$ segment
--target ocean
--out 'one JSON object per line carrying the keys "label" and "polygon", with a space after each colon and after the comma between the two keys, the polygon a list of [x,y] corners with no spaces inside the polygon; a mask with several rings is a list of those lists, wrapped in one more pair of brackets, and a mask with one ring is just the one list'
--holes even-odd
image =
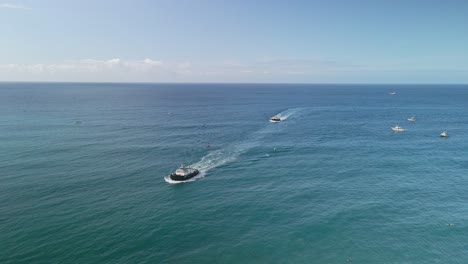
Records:
{"label": "ocean", "polygon": [[[468,85],[351,85],[235,84],[106,84],[84,83],[0,83],[0,263],[318,263],[468,263]],[[202,173],[192,181],[176,184],[167,183],[164,178],[180,166],[180,162],[199,168]],[[284,121],[270,124],[269,117],[280,115]],[[404,127],[406,132],[394,133],[390,128],[396,125]],[[445,130],[449,131],[448,139],[438,136]],[[416,123],[406,121],[411,116],[416,116]]]}

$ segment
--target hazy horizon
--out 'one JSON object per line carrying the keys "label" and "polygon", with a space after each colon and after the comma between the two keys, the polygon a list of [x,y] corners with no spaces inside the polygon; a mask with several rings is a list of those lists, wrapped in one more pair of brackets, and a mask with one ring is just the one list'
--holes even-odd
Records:
{"label": "hazy horizon", "polygon": [[214,85],[345,85],[343,86],[350,85],[348,86],[363,85],[390,86],[437,86],[441,85],[456,86],[463,86],[468,85],[468,81],[467,83],[331,83],[333,82],[325,83],[287,82],[161,82],[153,81],[155,82],[133,81],[0,81],[0,83],[49,83],[78,84],[94,84],[92,83],[101,84],[154,84],[181,85],[199,84]]}

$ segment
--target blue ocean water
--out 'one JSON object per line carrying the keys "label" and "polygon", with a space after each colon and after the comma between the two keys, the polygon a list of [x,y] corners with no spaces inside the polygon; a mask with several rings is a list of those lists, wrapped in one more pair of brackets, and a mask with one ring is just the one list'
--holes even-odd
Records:
{"label": "blue ocean water", "polygon": [[[9,83],[0,83],[0,263],[348,263],[468,263],[468,152],[468,86],[434,85],[391,85],[182,84]],[[203,176],[189,183],[169,184],[163,179],[182,162],[201,168]],[[268,118],[277,114],[287,119],[280,123],[269,123]],[[390,128],[397,124],[407,129],[402,133],[393,133]],[[445,129],[451,135],[445,139],[438,136]],[[414,115],[418,121],[411,123],[406,120]]]}

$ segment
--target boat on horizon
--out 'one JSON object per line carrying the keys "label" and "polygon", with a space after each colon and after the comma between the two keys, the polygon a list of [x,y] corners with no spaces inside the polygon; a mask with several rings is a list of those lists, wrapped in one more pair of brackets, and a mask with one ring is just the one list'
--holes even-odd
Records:
{"label": "boat on horizon", "polygon": [[401,127],[397,125],[391,128],[394,132],[402,132],[406,130]]}
{"label": "boat on horizon", "polygon": [[392,95],[396,95],[398,93],[394,92],[390,92],[387,94]]}
{"label": "boat on horizon", "polygon": [[413,117],[406,119],[410,122],[415,122],[416,120],[416,119],[413,115]]}
{"label": "boat on horizon", "polygon": [[169,175],[169,178],[174,181],[185,181],[194,177],[199,174],[199,170],[194,168],[189,167],[182,164],[181,165],[175,172],[174,172]]}

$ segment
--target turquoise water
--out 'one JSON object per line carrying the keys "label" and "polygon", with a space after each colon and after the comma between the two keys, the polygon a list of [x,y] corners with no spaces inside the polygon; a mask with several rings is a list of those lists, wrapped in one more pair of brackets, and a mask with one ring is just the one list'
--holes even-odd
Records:
{"label": "turquoise water", "polygon": [[[389,86],[375,85],[333,85],[121,84],[1,83],[0,92],[0,263],[346,263],[349,258],[355,263],[468,263],[468,153],[468,87],[440,85]],[[169,184],[163,179],[182,162],[201,168],[203,175],[194,181],[180,184]],[[276,124],[267,121],[276,113],[288,118]],[[402,133],[393,133],[390,128],[397,124],[408,130]],[[445,129],[451,134],[446,140],[438,136]],[[416,115],[415,124],[405,120]],[[387,95],[396,90],[397,96]]]}

